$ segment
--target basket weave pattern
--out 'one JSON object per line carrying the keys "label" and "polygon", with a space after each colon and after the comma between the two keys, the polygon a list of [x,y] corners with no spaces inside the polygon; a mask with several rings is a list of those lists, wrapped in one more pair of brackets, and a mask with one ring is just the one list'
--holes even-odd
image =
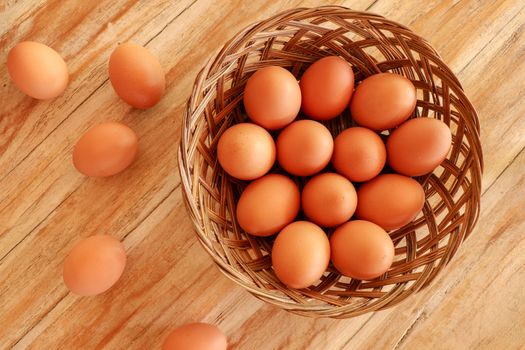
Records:
{"label": "basket weave pattern", "polygon": [[[353,11],[347,8],[330,6],[308,9],[293,9],[247,27],[229,41],[215,57],[210,60],[198,75],[184,116],[179,157],[179,165],[184,199],[201,243],[225,275],[261,299],[297,314],[316,317],[346,318],[389,307],[398,303],[427,285],[451,259],[464,239],[470,234],[478,217],[481,182],[482,156],[479,138],[479,124],[476,112],[466,97],[458,80],[428,43],[405,27],[375,14]],[[300,290],[288,289],[277,279],[271,267],[270,253],[273,239],[253,237],[243,232],[236,222],[235,215],[236,202],[246,183],[234,179],[225,174],[217,161],[216,148],[219,137],[232,124],[248,120],[241,103],[244,86],[251,73],[266,66],[277,65],[290,70],[298,79],[311,63],[327,55],[339,55],[353,65],[357,82],[372,74],[388,71],[400,74],[412,80],[417,90],[418,102],[413,117],[438,118],[450,126],[453,136],[452,150],[446,160],[431,174],[417,178],[425,189],[426,201],[422,212],[412,223],[390,233],[396,247],[394,264],[382,277],[371,281],[357,281],[341,275],[331,266],[316,285]],[[334,120],[324,123],[335,136],[343,129],[353,125],[349,113],[345,113]],[[281,171],[277,165],[273,171]]]}

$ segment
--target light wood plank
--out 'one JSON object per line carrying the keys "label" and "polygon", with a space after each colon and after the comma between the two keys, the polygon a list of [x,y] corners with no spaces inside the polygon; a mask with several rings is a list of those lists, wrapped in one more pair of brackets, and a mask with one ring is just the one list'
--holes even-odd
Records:
{"label": "light wood plank", "polygon": [[448,289],[440,303],[432,306],[431,313],[424,311],[419,321],[412,327],[410,335],[403,344],[405,349],[418,349],[435,339],[441,339],[434,349],[516,349],[525,347],[525,292],[525,254],[525,239],[523,235],[525,231],[525,159],[525,151],[522,151],[513,163],[502,175],[495,186],[484,196],[483,209],[486,214],[478,226],[484,228],[476,240],[469,240],[463,248],[462,253],[448,271],[444,271],[447,278],[459,280],[457,286]]}
{"label": "light wood plank", "polygon": [[[107,60],[118,40],[127,41],[133,35],[133,41],[143,44],[159,33],[165,25],[182,13],[194,0],[185,0],[169,7],[167,3],[162,3],[146,8],[142,5],[130,8],[117,5],[110,14],[111,7],[104,8],[105,2],[85,18],[86,34],[65,31],[63,40],[70,43],[63,51],[73,58],[67,60],[72,80],[64,96],[50,101],[37,102],[17,91],[13,84],[9,84],[7,93],[1,95],[0,130],[4,130],[0,145],[0,254],[0,259],[57,207],[83,179],[72,171],[70,158],[63,160],[61,156],[70,155],[72,145],[85,130],[96,123],[97,119],[90,119],[95,112],[99,120],[119,120],[130,109],[119,100],[109,84],[107,74]],[[107,107],[102,107],[93,97],[98,90],[106,94]],[[48,32],[44,30],[40,35],[59,40],[61,32]],[[90,109],[78,109],[89,100],[93,102]],[[0,76],[6,73],[6,65],[1,65]],[[68,13],[73,10],[66,5],[67,9],[54,11]],[[76,119],[76,126],[72,128],[69,119]],[[54,12],[48,12],[48,20],[54,17]],[[107,23],[111,19],[119,19],[115,24]],[[60,171],[49,164],[55,164],[62,167]],[[31,39],[39,40],[39,35],[31,35]],[[100,12],[104,12],[103,18],[98,18]],[[95,24],[89,20],[90,16],[94,18]],[[141,23],[140,18],[147,23]]]}
{"label": "light wood plank", "polygon": [[[242,27],[286,8],[322,5],[326,1],[238,2],[168,1],[96,2],[78,7],[76,2],[46,2],[31,12],[26,1],[9,5],[9,27],[19,24],[1,37],[1,48],[9,47],[21,39],[50,40],[66,57],[73,78],[65,96],[50,102],[33,102],[8,83],[0,97],[0,241],[0,316],[5,326],[0,329],[0,348],[91,348],[156,348],[170,329],[188,321],[216,322],[228,335],[233,349],[293,349],[420,348],[432,343],[435,348],[517,348],[524,343],[521,290],[524,286],[523,257],[518,256],[524,242],[515,238],[523,231],[524,147],[523,58],[525,41],[523,35],[524,5],[520,0],[487,2],[471,1],[333,1],[359,9],[367,8],[405,24],[429,40],[457,74],[480,115],[486,167],[482,213],[478,227],[450,265],[429,288],[393,309],[348,320],[310,319],[285,313],[254,298],[219,273],[197,242],[183,206],[176,171],[176,149],[180,132],[180,119],[196,73],[213,51]],[[80,238],[97,233],[109,233],[124,240],[130,261],[123,277],[111,291],[95,298],[79,298],[67,292],[61,280],[61,263],[72,245]],[[116,41],[131,39],[145,45],[157,55],[167,71],[168,90],[160,104],[146,112],[130,109],[116,97],[107,80],[106,61]],[[103,180],[85,179],[71,165],[70,152],[77,139],[89,126],[107,120],[122,120],[139,133],[141,152],[133,167],[117,177]],[[0,66],[0,76],[6,75],[5,65]],[[521,313],[507,310],[509,304]]]}

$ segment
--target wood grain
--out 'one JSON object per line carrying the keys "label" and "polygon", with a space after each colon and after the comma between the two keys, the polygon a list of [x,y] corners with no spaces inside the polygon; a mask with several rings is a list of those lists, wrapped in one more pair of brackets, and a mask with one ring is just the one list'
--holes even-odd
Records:
{"label": "wood grain", "polygon": [[[330,2],[377,13],[402,23],[429,40],[457,75],[480,116],[485,163],[484,190],[480,223],[451,263],[429,287],[393,309],[348,320],[310,319],[296,316],[266,305],[223,277],[198,244],[182,202],[176,168],[176,148],[179,141],[181,116],[196,74],[209,56],[237,31],[252,22],[291,7],[324,5],[327,1],[221,1],[199,0],[165,1],[0,1],[0,56],[4,62],[9,49],[21,40],[38,40],[52,46],[65,57],[72,78],[64,96],[48,102],[35,101],[21,94],[10,81],[4,63],[0,66],[0,294],[0,348],[32,349],[143,349],[158,348],[167,331],[190,320],[216,323],[228,335],[232,349],[519,349],[525,344],[524,248],[525,168],[525,88],[525,3],[519,0],[477,1],[334,1]],[[94,298],[79,298],[68,292],[61,279],[62,260],[77,240],[96,233],[107,233],[122,239],[130,256],[123,278],[109,292]],[[107,59],[117,43],[130,40],[146,46],[158,57],[167,73],[168,92],[158,105],[146,111],[133,110],[117,98],[107,79]],[[79,136],[91,126],[105,120],[121,120],[136,131],[140,139],[140,153],[136,163],[122,175],[107,179],[91,179],[80,176],[71,165],[71,150]]]}

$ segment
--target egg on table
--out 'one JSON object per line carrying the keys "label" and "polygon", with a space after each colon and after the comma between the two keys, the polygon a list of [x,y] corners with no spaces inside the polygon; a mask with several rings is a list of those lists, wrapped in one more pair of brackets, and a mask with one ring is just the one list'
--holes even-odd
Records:
{"label": "egg on table", "polygon": [[138,149],[138,139],[134,131],[124,124],[117,122],[105,122],[95,126],[90,129],[80,138],[75,147],[73,153],[73,163],[77,170],[86,176],[97,177],[105,177],[114,175],[121,172],[131,165],[137,155]]}
{"label": "egg on table", "polygon": [[250,119],[255,123],[269,130],[273,130],[280,129],[291,123],[296,118],[301,106],[301,91],[298,83],[295,77],[287,70],[281,67],[275,66],[269,66],[258,70],[249,78],[245,86],[243,100],[246,111]]}
{"label": "egg on table", "polygon": [[388,234],[382,228],[375,224],[367,221],[359,220],[350,221],[338,227],[333,234],[330,239],[331,259],[336,269],[344,275],[357,279],[364,280],[368,280],[376,278],[382,275],[389,269],[392,264],[395,253],[393,242]]}
{"label": "egg on table", "polygon": [[139,45],[129,42],[119,45],[112,53],[109,60],[109,79],[115,91],[120,98],[130,105],[137,108],[144,109],[151,107],[158,103],[165,91],[165,75],[158,59],[147,49]]}
{"label": "egg on table", "polygon": [[276,149],[274,141],[271,135],[263,128],[255,124],[249,123],[241,123],[228,128],[220,137],[217,148],[217,154],[218,160],[224,170],[233,177],[243,180],[252,180],[261,177],[269,171],[275,162],[276,154]]}
{"label": "egg on table", "polygon": [[357,195],[354,187],[352,183],[344,177],[335,173],[323,173],[315,176],[309,180],[303,189],[301,197],[302,208],[305,214],[310,220],[318,225],[325,227],[333,227],[341,224],[349,220],[354,213],[357,205]]}
{"label": "egg on table", "polygon": [[423,208],[425,200],[425,193],[421,185],[415,180],[409,177],[397,174],[383,174],[365,183],[357,190],[358,202],[356,210],[356,216],[360,219],[370,221],[380,226],[386,230],[391,230],[399,228],[411,222]]}
{"label": "egg on table", "polygon": [[162,346],[162,350],[227,350],[227,338],[219,328],[213,325],[205,323],[190,323],[174,329],[165,339]]}
{"label": "egg on table", "polygon": [[277,139],[277,158],[279,163],[288,173],[299,176],[310,176],[322,170],[330,161],[333,151],[333,139],[329,130],[321,123],[311,120],[299,120],[291,124],[281,131]]}
{"label": "egg on table", "polygon": [[374,132],[369,129],[361,127],[352,127],[341,132],[334,140],[334,149],[332,157],[332,163],[337,172],[344,176],[351,181],[360,182],[368,181],[378,175],[384,167],[387,156],[385,146],[381,138]]}
{"label": "egg on table", "polygon": [[328,120],[336,117],[342,113],[348,106],[354,89],[354,74],[352,68],[349,63],[342,58],[337,56],[329,56],[320,59],[307,68],[300,80],[300,85],[302,96],[302,104],[301,108],[304,113],[313,119],[318,120]]}
{"label": "egg on table", "polygon": [[66,285],[71,292],[81,296],[93,296],[104,292],[114,285],[120,278],[124,270],[126,263],[126,254],[123,244],[117,239],[107,235],[95,235],[82,240],[75,245],[65,260],[63,268],[63,278]]}
{"label": "egg on table", "polygon": [[403,76],[392,73],[381,73],[370,76],[362,81],[357,87],[353,95],[350,105],[351,115],[354,120],[360,125],[376,131],[380,131],[393,128],[407,120],[414,110],[417,102],[415,87],[411,81]]}
{"label": "egg on table", "polygon": [[300,193],[298,187],[291,179],[286,176],[278,174],[268,174],[252,182],[245,188],[240,197],[237,204],[236,213],[237,220],[239,224],[246,232],[256,236],[269,236],[278,232],[284,227],[295,219],[300,209]]}
{"label": "egg on table", "polygon": [[282,283],[291,288],[305,288],[313,284],[321,278],[327,267],[330,260],[330,243],[325,233],[319,226],[307,221],[297,221],[286,226],[278,235],[272,247],[272,266],[277,276]]}
{"label": "egg on table", "polygon": [[444,161],[451,147],[452,138],[450,129],[445,123],[437,119],[429,118],[416,118],[405,122],[392,132],[387,141],[388,164],[397,172],[409,176],[420,176],[431,172],[440,164]]}
{"label": "egg on table", "polygon": [[10,77],[16,86],[24,93],[34,98],[44,100],[54,98],[62,94],[66,88],[69,80],[68,68],[62,57],[53,49],[41,43],[30,41],[25,41],[19,43],[9,51],[7,59],[7,66]]}

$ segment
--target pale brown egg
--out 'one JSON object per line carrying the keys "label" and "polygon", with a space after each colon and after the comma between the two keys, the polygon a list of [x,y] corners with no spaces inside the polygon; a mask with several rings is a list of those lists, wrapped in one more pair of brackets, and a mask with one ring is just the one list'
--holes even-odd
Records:
{"label": "pale brown egg", "polygon": [[386,160],[386,151],[384,143],[376,133],[366,128],[358,127],[353,127],[343,131],[335,138],[334,145],[334,151],[332,157],[332,163],[337,172],[352,181],[359,182],[367,181],[378,175],[384,167]]}
{"label": "pale brown egg", "polygon": [[66,285],[70,291],[78,295],[85,296],[93,296],[104,292],[114,285],[120,278],[124,270],[126,263],[126,254],[123,244],[117,239],[107,235],[96,235],[87,238],[77,243],[73,248],[65,260],[63,270],[63,278]]}
{"label": "pale brown egg", "polygon": [[137,108],[144,109],[151,107],[158,103],[165,91],[165,75],[161,65],[157,58],[147,49],[139,45],[128,42],[119,45],[112,53],[109,60],[109,78],[114,89],[118,96],[130,105]]}
{"label": "pale brown egg", "polygon": [[338,227],[330,238],[331,258],[332,262],[338,271],[347,276],[361,280],[368,280],[376,278],[384,274],[389,269],[392,264],[395,253],[393,242],[388,234],[382,228],[375,224],[367,221],[359,220],[350,221]]}
{"label": "pale brown egg", "polygon": [[269,171],[275,162],[276,154],[276,149],[274,141],[270,134],[266,130],[259,126],[251,123],[241,123],[233,126],[226,130],[221,136],[218,143],[217,153],[219,162],[225,171],[232,176],[244,180],[252,180],[261,177]]}
{"label": "pale brown egg", "polygon": [[190,323],[173,330],[165,339],[162,346],[162,350],[227,350],[227,338],[219,328],[213,325],[205,323]]}
{"label": "pale brown egg", "polygon": [[54,98],[62,94],[66,88],[69,80],[68,68],[62,57],[53,49],[41,43],[29,41],[25,41],[19,43],[10,50],[7,59],[7,66],[10,77],[16,86],[24,93],[34,98],[43,100]]}
{"label": "pale brown egg", "polygon": [[277,174],[269,174],[258,179],[249,184],[242,193],[237,204],[236,214],[239,225],[248,233],[258,236],[269,236],[278,232],[284,227],[295,219],[300,209],[300,193],[298,187],[291,179],[283,175]]}
{"label": "pale brown egg", "polygon": [[387,141],[388,162],[395,171],[408,176],[420,176],[431,172],[440,164],[444,161],[451,147],[452,138],[450,129],[445,123],[439,120],[431,118],[417,118],[408,121],[399,126],[389,137]]}
{"label": "pale brown egg", "polygon": [[304,221],[298,221],[290,224],[283,229],[278,235],[273,245],[271,255],[273,268],[277,276],[282,283],[289,287],[298,289],[307,287],[313,284],[321,278],[327,267],[330,259],[330,243],[324,231],[318,226],[310,222]]}
{"label": "pale brown egg", "polygon": [[114,175],[123,171],[134,161],[138,150],[138,139],[134,131],[122,123],[114,122],[105,122],[95,126],[89,130],[80,138],[75,147],[73,153],[73,161],[74,165],[78,171],[87,176],[96,177],[105,177]]}
{"label": "pale brown egg", "polygon": [[399,228],[411,222],[422,209],[425,201],[425,194],[421,185],[415,180],[409,177],[397,174],[383,174],[362,185],[357,191],[358,199],[358,203],[356,211],[356,216],[360,219],[370,221],[380,226],[386,230],[391,230]]}
{"label": "pale brown egg", "polygon": [[349,220],[354,213],[357,205],[357,195],[353,184],[343,176],[333,173],[322,173],[311,178],[304,187],[301,196],[302,208],[305,214],[310,220],[318,225],[325,227],[333,227],[341,224]]}
{"label": "pale brown egg", "polygon": [[294,175],[301,176],[309,176],[319,172],[329,163],[333,150],[333,139],[331,133],[325,126],[318,122],[311,120],[300,120],[291,124],[280,133],[277,140],[277,156],[279,164],[288,172]]}
{"label": "pale brown egg", "polygon": [[337,117],[347,108],[351,98],[354,87],[354,74],[350,64],[340,57],[336,56],[328,56],[317,61],[307,68],[300,81],[302,97],[302,111],[311,118],[317,120],[328,120]]}
{"label": "pale brown egg", "polygon": [[243,100],[246,111],[250,119],[255,123],[269,130],[274,130],[282,128],[289,124],[296,118],[301,106],[301,91],[298,83],[295,77],[287,70],[281,67],[275,66],[269,66],[258,70],[248,80],[245,86]]}
{"label": "pale brown egg", "polygon": [[415,108],[417,100],[416,95],[416,90],[412,82],[406,78],[400,75],[391,73],[379,73],[371,76],[363,80],[357,87],[353,95],[350,107],[351,113],[351,117],[360,125],[376,131],[380,131],[393,128],[405,121],[413,112]]}

